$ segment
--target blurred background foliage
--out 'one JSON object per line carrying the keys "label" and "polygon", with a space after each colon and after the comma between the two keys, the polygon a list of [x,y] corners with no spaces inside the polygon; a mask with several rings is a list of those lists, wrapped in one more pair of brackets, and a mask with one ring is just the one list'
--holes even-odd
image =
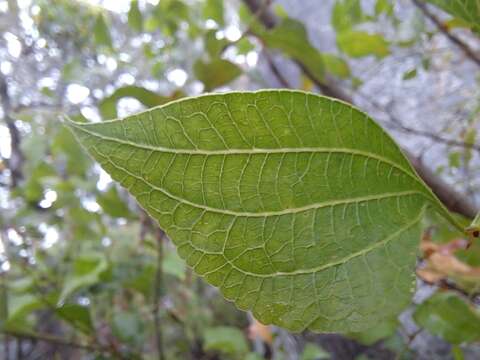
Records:
{"label": "blurred background foliage", "polygon": [[179,98],[208,91],[243,90],[271,87],[288,87],[321,92],[356,104],[378,119],[410,154],[419,169],[449,190],[450,208],[463,204],[458,210],[467,222],[480,202],[480,167],[478,134],[480,119],[480,3],[476,0],[439,1],[403,0],[276,0],[0,0],[0,210],[0,359],[356,359],[478,359],[480,332],[479,293],[480,281],[480,247],[431,216],[425,222],[426,229],[419,251],[417,291],[410,307],[399,317],[363,333],[341,335],[295,334],[259,324],[248,314],[239,311],[191,272],[179,258],[169,240],[122,189],[88,157],[59,119],[65,114],[78,121],[99,121],[123,116]]}

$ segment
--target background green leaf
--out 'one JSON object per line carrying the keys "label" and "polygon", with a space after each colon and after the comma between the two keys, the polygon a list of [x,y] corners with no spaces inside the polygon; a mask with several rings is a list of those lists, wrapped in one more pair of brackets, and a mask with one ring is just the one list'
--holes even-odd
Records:
{"label": "background green leaf", "polygon": [[433,334],[443,337],[446,340],[453,344],[458,344],[466,342],[478,341],[480,337],[480,313],[455,294],[450,292],[438,292],[420,305],[419,305],[414,314],[415,321],[421,326],[425,328]]}
{"label": "background green leaf", "polygon": [[203,16],[207,19],[211,19],[215,21],[219,26],[223,26],[225,25],[224,16],[224,7],[223,0],[205,0],[205,2],[203,10]]}
{"label": "background green leaf", "polygon": [[317,80],[323,79],[324,75],[324,68],[322,55],[310,42],[305,28],[303,24],[295,19],[285,18],[273,29],[267,30],[257,25],[253,30],[267,45],[270,48],[279,50],[288,56],[296,60],[300,61]]}
{"label": "background green leaf", "polygon": [[232,327],[223,327],[218,327],[206,329],[204,336],[204,345],[205,349],[210,350],[214,350],[222,352],[228,354],[234,354],[238,355],[248,353],[248,345],[245,339],[244,335],[239,329]]}
{"label": "background green leaf", "polygon": [[352,29],[354,26],[359,24],[365,20],[365,16],[362,10],[361,4],[361,0],[336,0],[333,8],[331,18],[331,22],[333,27],[338,33]]}
{"label": "background green leaf", "polygon": [[102,193],[97,197],[97,201],[99,205],[103,208],[104,212],[113,217],[130,218],[133,216],[125,202],[125,200],[120,197],[117,189],[114,185],[107,190],[107,191]]}
{"label": "background green leaf", "polygon": [[388,0],[377,0],[375,4],[375,13],[377,16],[383,13],[384,13],[389,16],[393,16],[394,12],[394,3]]}
{"label": "background green leaf", "polygon": [[349,66],[347,62],[339,56],[332,54],[323,53],[322,56],[323,62],[327,71],[328,72],[342,79],[350,77],[351,74]]}
{"label": "background green leaf", "polygon": [[87,254],[82,254],[76,257],[73,263],[73,267],[71,271],[67,276],[59,299],[59,303],[63,303],[70,295],[81,288],[93,285],[99,282],[101,274],[107,270],[108,266],[107,261],[103,255],[92,253]]}
{"label": "background green leaf", "polygon": [[144,326],[141,319],[137,313],[131,312],[119,312],[114,314],[112,322],[112,327],[113,333],[123,341],[132,345],[137,346],[143,344],[144,338]]}
{"label": "background green leaf", "polygon": [[380,34],[371,34],[367,32],[359,31],[347,31],[337,34],[337,44],[340,50],[349,56],[355,58],[373,55],[378,58],[382,58],[386,56],[390,53],[389,44]]}
{"label": "background green leaf", "polygon": [[143,17],[141,12],[139,8],[138,0],[132,0],[128,14],[128,23],[130,27],[134,30],[138,32],[142,31],[143,27]]}
{"label": "background green leaf", "polygon": [[242,74],[242,70],[238,66],[227,60],[221,59],[215,59],[209,62],[206,62],[199,60],[194,64],[193,69],[196,77],[205,84],[205,91],[210,91],[218,87],[228,84]]}
{"label": "background green leaf", "polygon": [[101,114],[104,119],[112,119],[117,117],[117,111],[116,107],[118,102],[120,99],[130,97],[135,99],[147,107],[154,107],[184,96],[180,91],[175,92],[170,96],[163,96],[156,93],[143,87],[139,86],[128,85],[117,89],[109,96],[105,98],[100,102],[99,107]]}
{"label": "background green leaf", "polygon": [[56,314],[80,331],[88,335],[94,331],[94,328],[89,307],[83,306],[76,304],[65,304],[55,309]]}
{"label": "background green leaf", "polygon": [[314,360],[329,359],[330,357],[329,353],[327,352],[318,345],[310,343],[307,343],[305,347],[304,348],[302,355],[300,359],[303,360]]}
{"label": "background green leaf", "polygon": [[96,18],[93,30],[94,31],[94,35],[95,41],[99,46],[103,46],[111,48],[112,46],[112,41],[109,29],[107,23],[103,14],[99,13]]}
{"label": "background green leaf", "polygon": [[426,0],[429,2],[441,8],[445,11],[469,24],[475,32],[480,32],[480,2],[477,0]]}

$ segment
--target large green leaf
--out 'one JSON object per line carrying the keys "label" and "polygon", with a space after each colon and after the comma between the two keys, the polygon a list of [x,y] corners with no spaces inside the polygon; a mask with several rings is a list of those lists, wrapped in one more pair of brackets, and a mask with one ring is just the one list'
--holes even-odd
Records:
{"label": "large green leaf", "polygon": [[121,120],[85,124],[69,122],[70,127],[80,141],[111,176],[129,190],[150,215],[154,217],[175,243],[182,258],[210,283],[220,288],[222,294],[242,309],[250,309],[262,323],[273,323],[294,331],[306,329],[341,332],[359,331],[373,327],[382,319],[390,319],[408,305],[415,283],[415,253],[420,238],[422,217],[426,206],[431,205],[451,220],[449,214],[419,178],[392,139],[367,115],[342,102],[304,92],[283,90],[256,91],[206,95],[173,102]]}
{"label": "large green leaf", "polygon": [[426,0],[429,2],[436,5],[452,15],[466,22],[471,25],[473,30],[480,32],[480,0]]}

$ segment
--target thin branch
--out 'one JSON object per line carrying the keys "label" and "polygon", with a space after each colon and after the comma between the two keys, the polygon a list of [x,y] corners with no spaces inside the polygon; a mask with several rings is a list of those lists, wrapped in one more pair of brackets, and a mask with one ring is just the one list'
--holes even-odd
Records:
{"label": "thin branch", "polygon": [[422,130],[413,128],[406,125],[397,117],[390,111],[388,111],[382,106],[379,103],[365,95],[360,93],[361,97],[369,103],[378,110],[383,112],[387,116],[387,120],[390,125],[395,128],[403,132],[411,134],[417,136],[428,138],[436,142],[455,147],[459,147],[474,150],[480,152],[480,144],[470,143],[453,139],[445,138],[437,134]]}
{"label": "thin branch", "polygon": [[163,230],[157,225],[152,222],[153,230],[156,241],[157,249],[157,264],[156,268],[154,289],[153,298],[153,306],[152,313],[153,313],[156,342],[158,357],[159,360],[164,360],[165,356],[163,342],[163,335],[159,310],[161,301],[161,294],[163,283],[163,242],[165,234]]}
{"label": "thin branch", "polygon": [[0,73],[0,91],[1,103],[3,111],[3,117],[10,134],[11,142],[11,155],[8,160],[7,165],[11,173],[11,187],[13,188],[17,187],[18,183],[23,179],[23,173],[22,169],[25,158],[21,149],[21,137],[20,132],[15,123],[15,120],[10,115],[12,108],[8,87],[7,79]]}
{"label": "thin branch", "polygon": [[1,330],[0,332],[5,335],[21,339],[27,339],[35,341],[42,341],[58,345],[65,346],[104,353],[108,351],[100,347],[89,344],[84,344],[76,342],[49,334],[27,333],[9,330]]}
{"label": "thin branch", "polygon": [[[313,74],[310,71],[304,64],[299,61],[295,61],[302,71],[319,89],[324,95],[332,97],[353,104],[353,98],[342,89],[337,86],[331,81],[327,80],[328,81],[321,81]],[[328,74],[326,74],[324,78],[328,79]]]}
{"label": "thin branch", "polygon": [[268,65],[270,70],[275,77],[282,86],[286,88],[292,88],[287,79],[285,78],[280,70],[275,63],[273,58],[269,52],[267,51],[263,51],[264,58],[266,59]]}
{"label": "thin branch", "polygon": [[399,124],[393,121],[392,120],[391,124],[398,129],[406,133],[422,137],[428,138],[436,142],[455,147],[459,147],[467,149],[471,149],[480,152],[480,145],[465,142],[453,139],[445,138],[433,133],[426,131],[412,128],[403,124]]}
{"label": "thin branch", "polygon": [[[472,203],[470,199],[459,193],[450,185],[445,182],[431,170],[423,164],[421,160],[415,157],[407,151],[404,152],[410,160],[418,174],[432,190],[442,203],[450,210],[463,215],[468,218],[474,218],[478,210]],[[334,83],[328,80],[322,81],[318,79],[310,73],[305,65],[298,61],[296,62],[305,75],[326,95],[340,99],[349,103],[353,103],[353,99]],[[268,9],[265,9],[261,12],[265,15],[260,19],[265,27],[270,29],[278,23],[275,14]],[[248,6],[254,14],[263,3],[261,0],[243,0]]]}
{"label": "thin branch", "polygon": [[62,104],[60,103],[37,102],[36,102],[32,102],[34,103],[26,104],[20,104],[16,106],[11,108],[11,112],[14,113],[18,113],[23,111],[40,110],[56,110],[60,111],[62,108]]}
{"label": "thin branch", "polygon": [[258,19],[263,23],[266,28],[272,28],[277,25],[278,21],[277,16],[273,12],[269,11],[269,7],[273,0],[244,0],[244,2],[250,10],[253,16]]}
{"label": "thin branch", "polygon": [[450,32],[447,26],[428,9],[427,5],[421,0],[411,0],[417,8],[421,10],[424,15],[436,26],[438,30],[442,33],[453,43],[458,46],[461,51],[471,60],[480,66],[480,54],[477,54],[470,46],[457,36]]}
{"label": "thin branch", "polygon": [[[351,103],[353,103],[352,98],[341,89],[326,81],[319,79],[300,61],[292,59],[302,71],[318,88],[323,94]],[[279,21],[276,15],[269,8],[271,1],[266,0],[243,0],[244,2],[249,8],[253,15],[257,17],[267,29],[271,29],[277,25]],[[254,32],[249,34],[251,34],[255,36]]]}
{"label": "thin branch", "polygon": [[162,285],[163,287],[163,246],[165,235],[165,233],[159,226],[144,210],[140,209],[140,221],[141,225],[140,232],[140,243],[142,244],[145,240],[147,233],[152,234],[156,242],[156,253],[157,257],[155,275],[153,287],[153,296],[151,313],[152,313],[155,337],[155,343],[157,350],[158,360],[165,360],[165,354],[163,340],[163,334],[161,324],[160,312]]}
{"label": "thin branch", "polygon": [[[221,52],[222,54],[230,47],[236,44],[247,36],[250,35],[256,35],[252,33],[252,25],[259,19],[262,23],[266,23],[265,22],[274,24],[276,21],[276,17],[270,15],[268,8],[272,2],[272,0],[263,0],[257,8],[257,1],[251,1],[250,2],[255,9],[254,12],[252,9],[252,18],[250,22],[239,38],[237,40],[228,42],[222,49]],[[248,7],[250,8],[249,1],[246,2]]]}
{"label": "thin branch", "polygon": [[404,345],[401,351],[397,353],[396,357],[395,355],[395,360],[399,360],[402,359],[405,354],[409,349],[411,345],[416,338],[423,330],[423,328],[419,328],[411,334],[406,333],[405,336],[407,337],[407,341]]}
{"label": "thin branch", "polygon": [[[6,273],[4,272],[0,272],[0,298],[2,299],[0,302],[0,319],[6,319],[8,316],[8,298],[7,294]],[[3,338],[5,356],[5,360],[9,360],[10,346],[10,340],[8,334],[4,334],[4,340]],[[3,246],[3,238],[0,233],[0,241]]]}

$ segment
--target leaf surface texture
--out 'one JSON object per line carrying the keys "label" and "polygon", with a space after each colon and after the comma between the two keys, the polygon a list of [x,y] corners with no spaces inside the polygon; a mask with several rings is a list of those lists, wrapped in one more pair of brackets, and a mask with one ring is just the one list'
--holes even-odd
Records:
{"label": "leaf surface texture", "polygon": [[422,215],[427,204],[442,209],[434,196],[418,177],[393,140],[367,115],[344,103],[304,92],[283,90],[265,90],[257,92],[214,94],[176,101],[124,119],[89,124],[69,123],[79,140],[110,175],[128,189],[151,216],[155,218],[177,246],[180,256],[211,284],[219,288],[224,296],[242,309],[249,310],[263,323],[272,323],[294,331],[308,329],[325,332],[360,331],[374,326],[379,320],[392,317],[408,305],[414,285],[415,252],[420,238]]}

